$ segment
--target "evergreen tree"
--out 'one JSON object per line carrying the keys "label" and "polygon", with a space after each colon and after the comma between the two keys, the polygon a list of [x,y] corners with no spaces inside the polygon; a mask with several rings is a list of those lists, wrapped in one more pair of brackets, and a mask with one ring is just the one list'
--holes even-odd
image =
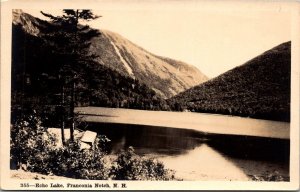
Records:
{"label": "evergreen tree", "polygon": [[[72,9],[64,9],[62,16],[56,16],[40,11],[45,16],[50,18],[55,27],[45,34],[44,38],[46,42],[46,46],[48,46],[56,60],[54,66],[56,70],[53,71],[59,72],[59,76],[62,82],[62,110],[64,107],[66,98],[70,97],[69,105],[70,109],[69,114],[70,134],[72,142],[74,139],[74,117],[75,95],[75,88],[77,81],[82,81],[84,77],[83,69],[94,63],[95,55],[89,54],[88,49],[90,45],[89,40],[98,35],[99,35],[99,31],[91,28],[87,25],[79,24],[83,21],[90,21],[101,17],[96,15],[91,10],[79,9],[74,10]],[[62,120],[62,139],[64,143],[64,117]],[[64,109],[60,112],[64,115]]]}

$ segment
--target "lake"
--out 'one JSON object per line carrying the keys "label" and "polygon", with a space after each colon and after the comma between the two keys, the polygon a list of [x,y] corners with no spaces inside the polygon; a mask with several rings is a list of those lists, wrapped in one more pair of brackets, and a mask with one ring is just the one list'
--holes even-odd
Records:
{"label": "lake", "polygon": [[[274,174],[279,175],[287,179],[289,178],[289,140],[287,136],[289,131],[288,123],[269,121],[235,117],[224,116],[220,115],[198,114],[183,112],[159,112],[124,109],[116,109],[92,107],[77,108],[76,111],[81,113],[82,120],[87,120],[88,129],[95,131],[99,134],[107,136],[111,141],[108,146],[110,154],[116,154],[121,150],[133,146],[136,153],[148,157],[154,157],[162,161],[167,168],[172,169],[176,171],[176,177],[186,180],[216,181],[223,180],[227,181],[234,180],[241,181],[252,180],[254,176],[263,177]],[[223,132],[222,121],[225,127],[233,125],[235,129]],[[230,133],[239,128],[234,123],[235,119],[240,123],[240,129],[233,134]],[[214,124],[218,128],[207,131],[207,127],[212,127]],[[274,133],[274,127],[281,129]],[[272,126],[269,130],[266,125]],[[245,120],[249,124],[243,124]]]}

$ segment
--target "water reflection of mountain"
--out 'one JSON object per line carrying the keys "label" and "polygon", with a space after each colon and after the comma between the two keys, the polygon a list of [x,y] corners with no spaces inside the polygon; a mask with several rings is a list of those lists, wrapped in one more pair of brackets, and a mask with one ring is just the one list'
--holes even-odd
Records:
{"label": "water reflection of mountain", "polygon": [[263,176],[270,173],[276,173],[283,176],[288,179],[289,177],[289,140],[258,137],[209,134],[192,130],[172,128],[125,124],[105,123],[89,123],[88,128],[108,137],[111,141],[108,147],[111,154],[116,154],[121,150],[133,145],[136,153],[150,157],[156,157],[165,164],[165,166],[176,171],[177,175],[185,180],[251,180],[251,176]]}
{"label": "water reflection of mountain", "polygon": [[209,138],[208,144],[216,150],[225,155],[238,158],[245,159],[249,159],[264,160],[276,162],[289,162],[290,141],[286,139],[280,139],[257,137],[245,136],[223,135],[210,135]]}
{"label": "water reflection of mountain", "polygon": [[159,158],[167,167],[176,170],[176,176],[185,180],[207,180],[212,181],[233,180],[244,181],[249,179],[246,173],[230,159],[229,159],[205,143],[204,143],[194,149],[188,151],[185,155],[173,156],[167,156]]}
{"label": "water reflection of mountain", "polygon": [[193,149],[198,146],[207,140],[205,133],[197,132],[192,130],[176,129],[161,127],[156,127],[137,125],[116,124],[104,123],[89,123],[89,129],[97,132],[100,134],[106,135],[112,142],[110,145],[114,152],[118,149],[125,149],[130,146],[133,146],[136,150],[137,153],[141,154],[154,153],[164,155],[177,155],[185,153],[189,150]]}
{"label": "water reflection of mountain", "polygon": [[203,142],[221,153],[227,156],[243,159],[251,159],[272,161],[279,162],[289,162],[289,140],[247,136],[222,135],[216,134],[208,134],[191,130],[149,126],[141,125],[118,124],[112,123],[89,123],[89,129],[96,131],[100,134],[105,135],[112,140],[111,147],[116,152],[118,150],[125,149],[131,145],[135,148],[137,153],[143,154],[152,153],[157,153],[163,155],[177,155],[181,154],[200,146]]}

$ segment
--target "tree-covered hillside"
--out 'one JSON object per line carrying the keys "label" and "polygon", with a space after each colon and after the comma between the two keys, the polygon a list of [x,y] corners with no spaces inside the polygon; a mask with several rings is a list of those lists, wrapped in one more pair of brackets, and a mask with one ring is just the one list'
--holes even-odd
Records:
{"label": "tree-covered hillside", "polygon": [[172,98],[168,102],[173,110],[188,110],[197,112],[225,114],[258,118],[267,119],[289,121],[290,119],[290,88],[291,66],[291,42],[286,42],[258,56],[242,65],[231,70],[217,77],[195,87],[183,92]]}

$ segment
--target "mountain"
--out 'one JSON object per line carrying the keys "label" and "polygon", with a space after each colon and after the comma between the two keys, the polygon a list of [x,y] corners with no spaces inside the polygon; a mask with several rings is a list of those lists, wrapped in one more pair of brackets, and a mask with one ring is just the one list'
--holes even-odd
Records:
{"label": "mountain", "polygon": [[[44,39],[44,34],[57,28],[49,23],[36,18],[19,10],[13,11],[12,34],[12,54],[11,85],[11,122],[13,123],[25,114],[33,109],[43,118],[43,122],[45,126],[58,126],[63,116],[67,117],[70,112],[71,106],[72,84],[70,80],[60,75],[59,71],[64,62],[68,62],[68,59],[64,58],[65,54],[61,56],[59,51],[57,51],[56,44],[49,46],[48,41]],[[115,70],[99,63],[92,62],[81,66],[80,73],[81,78],[77,80],[75,92],[76,106],[85,106],[90,105],[108,107],[118,107],[142,109],[157,110],[167,110],[168,108],[165,101],[153,90],[138,80],[122,74]]]}
{"label": "mountain", "polygon": [[173,110],[187,110],[199,112],[216,113],[267,119],[286,121],[290,121],[290,94],[291,62],[291,42],[286,42],[275,47],[265,52],[242,65],[235,68],[221,75],[202,84],[196,86],[183,92],[168,100]]}
{"label": "mountain", "polygon": [[197,68],[182,62],[157,56],[145,50],[118,34],[106,30],[102,30],[102,35],[93,39],[90,50],[95,54],[99,54],[97,61],[101,64],[108,66],[113,69],[114,69],[122,74],[127,75],[144,83],[155,91],[164,98],[168,98],[207,80],[208,78],[200,72]]}
{"label": "mountain", "polygon": [[[182,62],[158,56],[151,53],[136,45],[120,35],[106,30],[100,30],[101,34],[91,40],[90,53],[99,56],[94,60],[102,65],[107,67],[119,73],[124,76],[127,76],[140,82],[156,92],[161,98],[169,98],[183,91],[209,79],[195,67]],[[22,28],[25,32],[34,36],[38,36],[53,27],[51,24],[46,21],[41,20],[19,10],[13,10],[13,24],[22,26]]]}
{"label": "mountain", "polygon": [[49,28],[52,26],[46,21],[44,21],[29,14],[25,13],[20,9],[14,9],[12,12],[13,19],[12,23],[16,26],[19,25],[25,32],[34,36],[38,36],[41,33],[46,31],[48,27]]}

